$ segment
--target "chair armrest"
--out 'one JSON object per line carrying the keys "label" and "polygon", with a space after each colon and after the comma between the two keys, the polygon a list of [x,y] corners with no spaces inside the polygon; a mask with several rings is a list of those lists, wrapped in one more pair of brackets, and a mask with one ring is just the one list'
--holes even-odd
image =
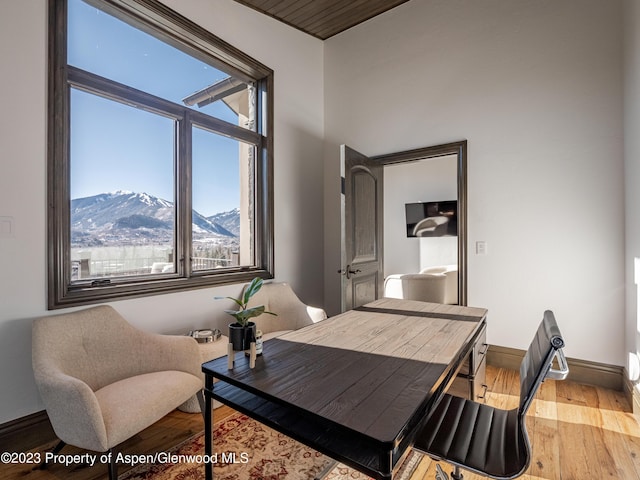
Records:
{"label": "chair armrest", "polygon": [[568,363],[561,347],[560,349],[556,350],[555,355],[554,355],[558,362],[558,369],[554,369],[551,365],[545,377],[546,378],[550,378],[556,380],[565,380],[569,374],[569,370]]}
{"label": "chair armrest", "polygon": [[311,306],[307,306],[307,312],[309,316],[313,322],[314,323],[327,319],[327,315],[325,311],[321,308]]}
{"label": "chair armrest", "polygon": [[57,437],[66,443],[101,452],[105,451],[113,446],[107,444],[107,433],[98,401],[94,393],[88,385],[82,381],[52,368],[45,368],[35,373],[36,384]]}

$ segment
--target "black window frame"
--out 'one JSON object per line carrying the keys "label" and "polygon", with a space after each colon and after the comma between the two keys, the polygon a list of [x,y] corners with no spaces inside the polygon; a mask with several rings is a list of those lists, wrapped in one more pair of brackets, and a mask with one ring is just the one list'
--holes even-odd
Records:
{"label": "black window frame", "polygon": [[[52,309],[245,282],[257,276],[265,279],[274,277],[273,175],[273,71],[201,27],[155,0],[87,0],[92,4],[124,21],[165,41],[255,86],[256,92],[256,130],[252,131],[209,116],[74,67],[67,64],[67,0],[49,0],[49,56],[47,197],[48,261],[48,308]],[[76,88],[177,119],[178,158],[175,177],[177,273],[171,275],[146,276],[127,279],[120,277],[113,281],[71,282],[70,239],[70,88]],[[191,136],[185,133],[189,125],[204,127],[216,133],[255,145],[255,178],[253,197],[254,230],[253,234],[254,266],[225,268],[221,270],[192,271],[190,262],[184,261],[191,258]]]}

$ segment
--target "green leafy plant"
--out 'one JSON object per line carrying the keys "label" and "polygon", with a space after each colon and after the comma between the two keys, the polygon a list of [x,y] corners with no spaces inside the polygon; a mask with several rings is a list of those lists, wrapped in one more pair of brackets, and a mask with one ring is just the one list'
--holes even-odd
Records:
{"label": "green leafy plant", "polygon": [[239,298],[229,297],[216,297],[217,299],[226,298],[234,301],[240,308],[237,310],[225,310],[225,312],[234,317],[236,323],[243,327],[247,326],[250,319],[263,314],[267,314],[277,316],[275,313],[267,311],[265,306],[261,305],[249,308],[248,307],[249,300],[260,290],[263,284],[263,279],[256,276],[245,289],[243,294]]}

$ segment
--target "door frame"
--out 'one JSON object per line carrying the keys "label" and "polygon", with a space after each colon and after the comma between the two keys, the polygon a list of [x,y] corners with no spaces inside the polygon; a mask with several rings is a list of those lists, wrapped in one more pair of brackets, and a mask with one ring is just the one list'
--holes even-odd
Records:
{"label": "door frame", "polygon": [[458,289],[459,305],[467,306],[467,186],[467,139],[449,143],[370,157],[373,162],[386,166],[411,162],[444,156],[455,155],[457,159],[457,189],[458,211]]}

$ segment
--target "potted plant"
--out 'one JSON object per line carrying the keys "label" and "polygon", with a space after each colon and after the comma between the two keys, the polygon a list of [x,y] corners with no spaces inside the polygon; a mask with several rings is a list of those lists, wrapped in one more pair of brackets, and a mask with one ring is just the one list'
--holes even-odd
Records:
{"label": "potted plant", "polygon": [[234,318],[236,322],[229,324],[229,340],[233,345],[234,352],[248,349],[252,341],[255,341],[256,329],[255,323],[249,320],[263,314],[277,315],[274,313],[267,311],[264,305],[248,308],[249,299],[261,289],[264,281],[260,278],[256,276],[244,290],[243,294],[239,298],[229,297],[215,297],[218,298],[227,298],[234,301],[240,308],[237,310],[224,310]]}

